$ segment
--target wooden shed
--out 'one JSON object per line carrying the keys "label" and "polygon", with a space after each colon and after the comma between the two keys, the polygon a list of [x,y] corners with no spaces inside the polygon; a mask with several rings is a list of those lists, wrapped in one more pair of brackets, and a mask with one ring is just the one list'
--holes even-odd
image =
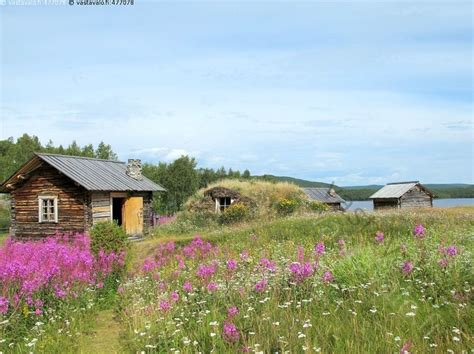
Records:
{"label": "wooden shed", "polygon": [[11,193],[11,236],[17,238],[34,238],[52,235],[57,231],[65,233],[87,232],[97,222],[110,222],[115,221],[124,228],[128,235],[139,235],[145,233],[151,225],[151,214],[152,192],[166,190],[143,176],[142,177],[140,160],[129,160],[127,164],[117,161],[60,155],[37,153],[7,180],[0,185],[0,193]]}
{"label": "wooden shed", "polygon": [[411,181],[407,182],[390,183],[385,186],[375,193],[370,197],[373,201],[374,210],[389,208],[402,208],[425,207],[433,207],[433,193],[417,181]]}
{"label": "wooden shed", "polygon": [[334,189],[330,188],[302,188],[309,199],[309,200],[323,203],[329,206],[333,210],[337,210],[342,211],[345,209],[342,205],[346,201],[336,193]]}

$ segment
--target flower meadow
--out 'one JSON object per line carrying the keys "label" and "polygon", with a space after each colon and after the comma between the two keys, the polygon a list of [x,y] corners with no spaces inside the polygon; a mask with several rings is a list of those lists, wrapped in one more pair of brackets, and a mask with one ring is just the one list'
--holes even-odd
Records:
{"label": "flower meadow", "polygon": [[374,229],[377,225],[366,226],[357,236],[326,235],[315,227],[312,233],[283,237],[276,229],[261,236],[257,233],[233,235],[212,243],[197,235],[191,241],[176,243],[172,241],[159,243],[133,274],[118,287],[120,317],[124,324],[123,343],[129,352],[173,352],[177,353],[214,352],[290,353],[341,352],[458,352],[474,348],[472,333],[474,318],[472,307],[473,296],[472,249],[465,239],[474,237],[472,228],[461,232],[440,232],[420,223],[414,223],[399,231]]}
{"label": "flower meadow", "polygon": [[431,211],[427,212],[362,215],[335,214],[289,217],[203,231],[202,235],[169,233],[163,228],[159,237],[133,244],[127,251],[127,262],[124,252],[92,252],[90,238],[85,235],[55,235],[42,241],[18,242],[8,239],[0,247],[0,353],[113,352],[146,353],[324,353],[331,352],[468,353],[474,349],[473,273],[474,221],[472,210],[452,212]]}
{"label": "flower meadow", "polygon": [[90,237],[83,235],[65,235],[57,234],[42,241],[16,242],[9,238],[0,249],[0,352],[29,352],[39,349],[61,347],[65,342],[72,341],[80,329],[73,322],[81,318],[81,312],[85,313],[97,304],[100,292],[108,287],[113,273],[123,267],[125,254],[105,253],[101,250],[96,256],[90,251]]}

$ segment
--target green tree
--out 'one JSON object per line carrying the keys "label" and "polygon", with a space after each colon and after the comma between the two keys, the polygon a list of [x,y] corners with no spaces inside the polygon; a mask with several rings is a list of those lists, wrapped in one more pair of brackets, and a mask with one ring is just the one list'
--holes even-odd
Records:
{"label": "green tree", "polygon": [[199,184],[199,176],[196,170],[196,160],[187,156],[183,156],[167,166],[166,171],[166,175],[162,184],[167,190],[167,204],[169,212],[175,212],[181,209],[186,200],[197,191]]}
{"label": "green tree", "polygon": [[89,144],[84,146],[81,151],[81,155],[87,157],[91,157],[91,158],[95,157],[95,153],[94,148],[92,144]]}
{"label": "green tree", "polygon": [[80,147],[74,139],[73,141],[68,147],[66,150],[66,154],[68,155],[77,156],[82,156],[82,152]]}
{"label": "green tree", "polygon": [[98,146],[95,153],[96,157],[102,159],[117,160],[117,156],[113,151],[111,146],[101,141]]}

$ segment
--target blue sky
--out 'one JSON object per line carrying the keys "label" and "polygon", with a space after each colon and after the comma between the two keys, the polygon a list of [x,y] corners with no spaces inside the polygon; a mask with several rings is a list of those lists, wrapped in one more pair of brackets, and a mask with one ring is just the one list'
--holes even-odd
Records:
{"label": "blue sky", "polygon": [[148,162],[171,161],[184,153],[197,157],[199,165],[217,168],[223,165],[235,169],[249,168],[253,174],[271,173],[347,185],[357,185],[415,179],[430,183],[473,182],[473,31],[471,2],[387,2],[378,4],[374,1],[318,2],[156,2],[136,0],[135,6],[114,7],[42,6],[4,6],[0,9],[1,31],[1,66],[0,139],[27,133],[39,136],[42,141],[68,144],[74,139],[81,145],[103,141],[111,144],[121,159],[140,158]]}

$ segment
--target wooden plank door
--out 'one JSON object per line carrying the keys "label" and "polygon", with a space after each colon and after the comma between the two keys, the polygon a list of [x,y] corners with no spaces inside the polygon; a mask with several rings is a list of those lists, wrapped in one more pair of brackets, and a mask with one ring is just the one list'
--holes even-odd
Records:
{"label": "wooden plank door", "polygon": [[143,197],[128,197],[124,202],[122,210],[122,220],[125,230],[128,235],[139,235],[143,234]]}

